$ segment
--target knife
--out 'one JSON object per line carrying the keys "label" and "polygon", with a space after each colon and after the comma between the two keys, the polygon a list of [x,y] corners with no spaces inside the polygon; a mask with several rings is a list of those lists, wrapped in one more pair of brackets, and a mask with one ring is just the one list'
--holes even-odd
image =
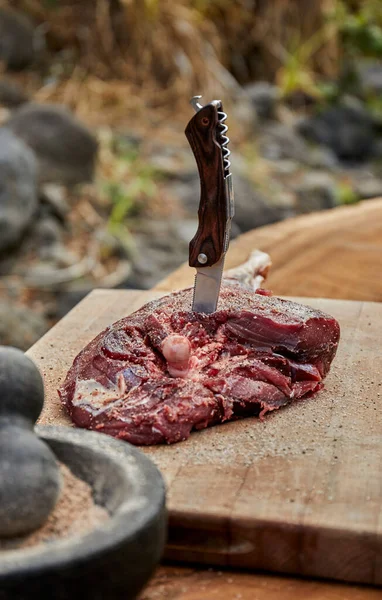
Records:
{"label": "knife", "polygon": [[215,312],[218,302],[225,257],[230,239],[231,221],[234,215],[234,199],[229,157],[230,152],[227,146],[229,139],[226,134],[228,128],[224,123],[227,117],[220,100],[215,100],[204,106],[199,103],[201,96],[194,96],[191,101],[196,113],[186,127],[185,134],[195,157],[199,173],[201,188],[201,193],[198,214],[199,223],[197,231],[189,246],[189,265],[196,268],[196,272],[192,310],[196,312],[209,313]]}

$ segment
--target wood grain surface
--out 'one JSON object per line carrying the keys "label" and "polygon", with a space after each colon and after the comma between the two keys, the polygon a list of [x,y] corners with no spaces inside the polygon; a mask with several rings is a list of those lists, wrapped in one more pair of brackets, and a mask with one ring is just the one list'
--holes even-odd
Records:
{"label": "wood grain surface", "polygon": [[[382,394],[382,358],[379,350],[382,333],[382,304],[310,299],[309,303],[332,314],[340,321],[342,336],[339,352],[324,389],[316,398],[296,403],[269,416],[262,422],[254,418],[223,425],[192,434],[189,440],[173,446],[163,446],[145,449],[164,474],[167,484],[171,528],[167,556],[173,559],[224,565],[228,567],[245,567],[379,584],[382,584],[382,453],[379,405]],[[94,291],[28,352],[38,364],[44,376],[46,387],[46,404],[41,419],[41,423],[70,424],[59,404],[56,389],[79,350],[107,325],[137,308],[159,294],[154,292],[110,291]]]}
{"label": "wood grain surface", "polygon": [[381,591],[377,589],[330,582],[312,581],[253,573],[249,574],[229,571],[225,570],[190,568],[175,566],[160,567],[143,593],[138,600],[381,600]]}
{"label": "wood grain surface", "polygon": [[[382,301],[382,199],[364,201],[351,207],[341,207],[327,211],[309,214],[253,230],[239,237],[231,243],[226,259],[226,268],[233,268],[244,262],[252,250],[256,248],[268,253],[272,259],[273,265],[266,284],[275,294],[357,300]],[[159,283],[155,289],[169,291],[193,285],[195,271],[185,264]]]}
{"label": "wood grain surface", "polygon": [[[198,168],[201,186],[201,193],[198,214],[199,222],[197,231],[190,243],[189,262],[193,267],[204,266],[211,266],[218,262],[225,251],[226,231],[226,226],[229,208],[225,188],[222,149],[217,141],[218,129],[218,118],[217,107],[212,104],[208,104],[198,111],[187,125],[185,133],[194,154]],[[200,253],[205,254],[207,261],[201,265],[198,259]]]}

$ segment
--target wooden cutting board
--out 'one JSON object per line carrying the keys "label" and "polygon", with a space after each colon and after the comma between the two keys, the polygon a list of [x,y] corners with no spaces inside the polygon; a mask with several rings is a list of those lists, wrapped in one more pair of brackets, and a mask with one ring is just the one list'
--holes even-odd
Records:
{"label": "wooden cutting board", "polygon": [[[170,527],[167,556],[173,559],[274,571],[382,585],[382,423],[381,414],[382,392],[382,304],[354,301],[311,299],[299,299],[335,316],[340,322],[342,334],[339,350],[324,390],[314,398],[300,401],[267,416],[263,422],[255,417],[193,433],[188,441],[174,445],[144,448],[161,470],[167,482]],[[27,352],[40,367],[45,379],[46,403],[40,423],[71,425],[59,403],[56,391],[78,351],[105,327],[161,293],[157,292],[95,290]]]}

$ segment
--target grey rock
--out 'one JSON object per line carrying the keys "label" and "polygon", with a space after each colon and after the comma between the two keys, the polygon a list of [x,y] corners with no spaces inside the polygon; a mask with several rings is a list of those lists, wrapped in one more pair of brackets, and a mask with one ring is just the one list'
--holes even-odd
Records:
{"label": "grey rock", "polygon": [[35,158],[31,150],[8,130],[3,128],[0,132],[0,252],[16,244],[20,239],[24,231],[31,222],[38,205],[37,192],[37,171]]}
{"label": "grey rock", "polygon": [[10,109],[15,108],[27,102],[28,102],[28,97],[20,87],[12,82],[2,79],[4,80],[0,80],[0,105]]}
{"label": "grey rock", "polygon": [[315,142],[329,147],[339,159],[352,162],[362,162],[367,160],[374,152],[375,135],[372,118],[365,112],[353,106],[338,106],[331,107],[299,123],[299,132],[307,138]]}
{"label": "grey rock", "polygon": [[176,199],[184,210],[191,218],[195,218],[197,215],[197,207],[195,213],[195,209],[198,205],[200,194],[200,183],[197,175],[194,171],[186,173],[182,173],[178,180],[176,179],[167,183],[166,190],[169,196]]}
{"label": "grey rock", "polygon": [[237,98],[229,108],[229,114],[227,122],[228,127],[230,126],[230,122],[235,122],[241,129],[243,133],[251,132],[256,129],[258,122],[258,117],[257,112],[248,94],[244,90],[242,94],[238,94]]}
{"label": "grey rock", "polygon": [[298,111],[302,109],[306,110],[308,108],[313,106],[317,104],[317,98],[305,91],[301,90],[296,90],[283,96],[283,104],[289,107],[294,111]]}
{"label": "grey rock", "polygon": [[122,242],[121,239],[111,233],[106,229],[98,229],[95,233],[95,239],[99,242],[100,246],[100,251],[102,256],[117,256],[121,258],[127,258],[129,254],[127,245]]}
{"label": "grey rock", "polygon": [[149,222],[142,223],[135,235],[136,248],[133,257],[133,268],[132,273],[127,282],[127,287],[134,287],[134,285],[144,289],[149,289],[188,259],[188,246],[189,240],[185,240],[178,232],[179,224],[178,220],[158,220]]}
{"label": "grey rock", "polygon": [[296,197],[295,207],[298,214],[313,212],[332,208],[336,206],[336,186],[335,181],[331,176],[324,172],[317,171],[305,174],[301,182],[295,188]]}
{"label": "grey rock", "polygon": [[70,209],[65,188],[59,184],[47,183],[41,186],[39,191],[40,201],[43,205],[45,204],[49,209],[51,213],[62,221],[65,221]]}
{"label": "grey rock", "polygon": [[197,230],[198,226],[198,219],[187,219],[179,220],[176,227],[177,235],[185,244],[189,244],[189,243],[194,236]]}
{"label": "grey rock", "polygon": [[86,297],[91,290],[87,287],[86,288],[75,290],[64,290],[58,295],[55,316],[58,320],[62,318],[84,298]]}
{"label": "grey rock", "polygon": [[295,215],[296,209],[295,211],[295,206],[296,202],[295,195],[292,191],[288,191],[287,189],[282,189],[284,190],[279,190],[274,200],[275,205],[278,209],[282,217],[286,219]]}
{"label": "grey rock", "polygon": [[37,221],[31,230],[28,241],[28,246],[32,248],[38,255],[41,260],[53,260],[57,261],[57,259],[63,246],[63,232],[58,220],[51,216],[46,216],[37,220]]}
{"label": "grey rock", "polygon": [[0,537],[12,537],[27,534],[42,526],[53,509],[58,497],[60,489],[60,476],[54,456],[50,449],[29,430],[11,424],[5,425],[3,420],[0,425]]}
{"label": "grey rock", "polygon": [[54,251],[51,260],[36,262],[24,272],[24,281],[26,285],[34,288],[45,288],[50,290],[59,291],[63,286],[65,287],[75,281],[83,279],[90,275],[96,267],[97,263],[95,256],[91,254],[86,255],[80,260],[70,252],[63,245],[56,245],[52,247]]}
{"label": "grey rock", "polygon": [[364,101],[360,98],[354,95],[350,94],[344,94],[341,99],[341,103],[339,104],[339,108],[346,108],[352,110],[354,115],[357,113],[360,117],[367,117],[368,119],[372,119],[365,106]]}
{"label": "grey rock", "polygon": [[382,179],[373,177],[371,177],[366,180],[362,181],[358,181],[354,187],[354,192],[358,195],[360,199],[369,199],[378,197],[382,197]]}
{"label": "grey rock", "polygon": [[277,173],[281,175],[290,175],[294,173],[299,170],[301,166],[297,161],[289,159],[281,159],[272,164],[272,172]]}
{"label": "grey rock", "polygon": [[235,178],[241,175],[245,176],[246,171],[248,162],[247,158],[244,157],[242,153],[232,147],[230,158],[231,164],[231,170]]}
{"label": "grey rock", "polygon": [[[28,358],[21,350],[11,347],[0,346],[0,371],[1,375],[0,384],[0,418],[2,422],[4,418],[9,422],[12,418],[20,416],[24,418],[29,429],[32,429],[42,410],[44,401],[44,387],[42,378],[40,373],[30,358]],[[19,377],[21,372],[24,377]]]}
{"label": "grey rock", "polygon": [[335,170],[338,165],[338,160],[334,152],[330,148],[323,146],[311,147],[308,155],[306,163],[313,168],[322,169]]}
{"label": "grey rock", "polygon": [[294,160],[306,164],[310,156],[310,148],[304,139],[292,128],[284,124],[272,122],[262,126],[258,139],[258,144],[260,153],[265,159],[276,161],[287,159],[288,160]]}
{"label": "grey rock", "polygon": [[96,284],[93,279],[88,280],[85,278],[69,283],[61,287],[57,296],[57,301],[53,308],[52,316],[56,319],[60,319],[81,300],[95,288],[120,289],[127,287],[135,287],[129,285],[130,277],[132,270],[131,262],[123,259],[118,261],[116,269],[101,278],[98,278]]}
{"label": "grey rock", "polygon": [[33,229],[33,234],[35,238],[35,242],[39,249],[40,248],[49,247],[62,242],[62,229],[56,219],[48,216],[39,220],[36,224]]}
{"label": "grey rock", "polygon": [[93,178],[98,148],[97,141],[93,134],[66,109],[58,105],[40,105],[32,103],[28,103],[13,113],[6,125],[34,151],[38,160],[40,183],[59,183],[69,186],[84,182],[90,182]]}
{"label": "grey rock", "polygon": [[345,173],[347,179],[349,179],[356,195],[361,199],[369,199],[382,196],[382,170],[380,176],[373,172],[372,168],[366,167],[359,169],[347,170]]}
{"label": "grey rock", "polygon": [[14,269],[18,264],[19,252],[15,251],[10,252],[6,252],[0,253],[0,278],[7,276],[12,273]]}
{"label": "grey rock", "polygon": [[12,301],[0,300],[0,344],[13,346],[21,349],[26,350],[42,336],[49,329],[49,325],[46,319],[40,314],[28,308],[22,306],[18,306]]}
{"label": "grey rock", "polygon": [[175,175],[179,169],[179,163],[177,157],[167,155],[160,151],[150,156],[150,163],[152,167],[160,172],[170,176]]}
{"label": "grey rock", "polygon": [[[132,259],[132,273],[120,287],[137,287],[141,289],[149,289],[188,259],[189,243],[197,231],[198,221],[194,218],[186,218],[184,219],[177,219],[146,221],[137,225],[134,236],[136,246]],[[236,235],[239,229],[234,225],[232,238]]]}
{"label": "grey rock", "polygon": [[124,284],[128,279],[132,272],[132,264],[130,260],[125,260],[123,259],[118,262],[116,269],[97,280],[96,287],[109,288],[123,288]]}
{"label": "grey rock", "polygon": [[382,94],[382,65],[381,61],[361,61],[357,66],[358,76],[362,90],[366,92],[366,94],[370,93],[377,94]]}
{"label": "grey rock", "polygon": [[169,177],[173,177],[177,178],[182,175],[183,172],[187,172],[194,167],[196,168],[194,156],[188,146],[173,145],[162,141],[156,138],[154,138],[147,141],[145,148],[150,166]]}
{"label": "grey rock", "polygon": [[265,81],[261,81],[245,86],[244,90],[248,95],[259,119],[260,120],[264,120],[275,118],[276,114],[276,109],[279,96],[279,91],[277,87]]}
{"label": "grey rock", "polygon": [[264,192],[260,191],[251,181],[242,175],[236,174],[233,180],[234,184],[235,204],[235,209],[234,224],[240,228],[241,232],[245,232],[252,229],[276,222],[284,218],[284,212],[282,208],[275,206],[269,201]]}
{"label": "grey rock", "polygon": [[51,260],[55,268],[60,270],[65,269],[73,268],[79,261],[78,257],[75,253],[71,251],[61,242],[57,242],[48,248],[47,249],[44,259]]}
{"label": "grey rock", "polygon": [[338,163],[338,159],[334,152],[329,148],[324,146],[317,146],[307,142],[299,133],[299,128],[304,128],[305,123],[305,119],[296,120],[296,126],[294,127],[281,123],[268,123],[261,128],[258,139],[259,150],[261,155],[266,159],[274,161],[276,166],[282,162],[290,161],[315,168],[331,169],[335,169]]}
{"label": "grey rock", "polygon": [[119,131],[115,133],[115,142],[118,149],[138,150],[141,146],[143,141],[143,137],[137,133],[129,131]]}
{"label": "grey rock", "polygon": [[44,523],[57,501],[60,489],[60,476],[57,463],[51,449],[34,434],[33,428],[41,412],[44,401],[44,388],[42,378],[36,366],[23,352],[14,348],[0,346],[0,531],[0,537],[11,537],[28,533],[38,528]]}
{"label": "grey rock", "polygon": [[9,69],[17,70],[25,68],[33,62],[35,57],[35,37],[33,25],[26,16],[15,11],[0,8],[0,60],[4,62]]}
{"label": "grey rock", "polygon": [[382,175],[382,139],[381,137],[376,140],[374,148],[374,154],[378,161],[379,169],[381,173],[381,177]]}

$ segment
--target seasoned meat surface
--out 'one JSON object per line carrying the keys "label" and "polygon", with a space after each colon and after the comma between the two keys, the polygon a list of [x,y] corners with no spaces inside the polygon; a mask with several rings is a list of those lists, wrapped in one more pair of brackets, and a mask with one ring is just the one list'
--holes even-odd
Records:
{"label": "seasoned meat surface", "polygon": [[191,431],[245,416],[262,416],[296,399],[309,396],[321,389],[337,349],[340,331],[337,321],[328,315],[309,307],[251,290],[233,282],[222,286],[217,312],[209,315],[191,312],[192,290],[183,290],[150,302],[134,313],[110,326],[96,337],[76,358],[59,393],[75,425],[103,432],[138,445],[172,443],[187,439]]}

